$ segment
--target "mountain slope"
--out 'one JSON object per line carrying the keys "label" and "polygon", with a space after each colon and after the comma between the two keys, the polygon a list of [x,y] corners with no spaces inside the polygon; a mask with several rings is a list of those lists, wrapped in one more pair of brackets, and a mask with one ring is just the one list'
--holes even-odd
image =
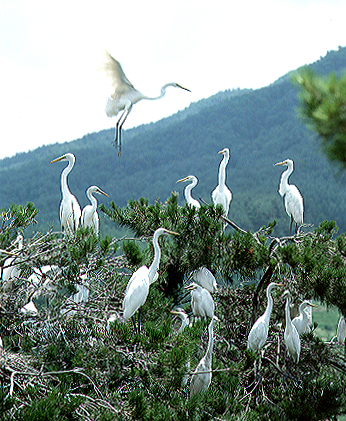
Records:
{"label": "mountain slope", "polygon": [[[210,193],[217,184],[218,167],[221,159],[217,152],[227,146],[230,150],[231,156],[227,170],[227,183],[233,194],[229,217],[246,230],[255,230],[275,219],[279,222],[275,232],[279,235],[288,233],[289,220],[277,191],[282,169],[273,166],[277,162],[291,157],[295,163],[295,170],[289,182],[298,186],[304,198],[305,208],[305,222],[317,225],[326,218],[335,220],[342,231],[346,230],[344,214],[345,192],[343,180],[334,176],[336,171],[318,150],[318,142],[298,118],[296,110],[298,104],[297,91],[290,81],[289,75],[285,75],[271,85],[262,89],[225,91],[193,104],[189,108],[161,121],[124,131],[122,156],[118,157],[112,143],[113,129],[90,134],[72,142],[41,147],[32,152],[20,154],[0,161],[0,204],[3,209],[14,203],[24,204],[31,200],[40,210],[38,217],[39,229],[46,229],[51,224],[58,228],[58,211],[60,199],[60,174],[66,163],[48,164],[51,160],[67,152],[73,152],[76,157],[76,164],[69,177],[70,188],[82,206],[88,203],[84,193],[90,185],[96,184],[109,194],[110,199],[120,206],[125,206],[128,200],[146,196],[151,202],[160,197],[163,202],[175,189],[180,195],[180,203],[184,204],[182,183],[177,185],[175,181],[190,174],[196,175],[200,182],[193,191],[194,197],[202,196],[205,201],[210,202]],[[345,70],[346,47],[330,52],[311,66],[319,73],[340,72]]]}

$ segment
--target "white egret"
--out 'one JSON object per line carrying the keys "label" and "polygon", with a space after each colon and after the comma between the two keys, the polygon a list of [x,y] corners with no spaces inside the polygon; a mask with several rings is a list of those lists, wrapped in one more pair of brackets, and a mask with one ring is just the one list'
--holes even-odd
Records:
{"label": "white egret", "polygon": [[318,307],[318,306],[311,303],[307,300],[304,300],[299,306],[299,315],[295,317],[292,321],[292,323],[296,328],[297,331],[299,335],[301,335],[310,331],[310,325],[309,316],[307,311],[308,307]]}
{"label": "white egret", "polygon": [[296,224],[296,231],[298,226],[303,224],[303,198],[298,189],[295,185],[291,185],[287,182],[289,177],[293,171],[294,167],[293,161],[290,159],[286,159],[286,160],[275,164],[275,166],[286,165],[287,169],[282,174],[280,181],[278,193],[284,198],[286,212],[291,219],[290,230],[290,235],[292,235],[292,228],[293,220]]}
{"label": "white egret", "polygon": [[79,222],[81,215],[81,209],[77,200],[74,195],[72,195],[69,189],[67,181],[67,176],[71,171],[74,165],[75,161],[75,157],[72,153],[68,153],[64,155],[51,161],[50,163],[54,163],[60,161],[68,161],[68,166],[62,171],[61,176],[61,186],[62,198],[60,206],[60,220],[62,228],[67,234],[71,234],[75,232],[78,228]]}
{"label": "white egret", "polygon": [[137,90],[134,87],[127,78],[119,62],[112,57],[106,50],[105,53],[106,57],[103,69],[110,80],[112,91],[106,105],[106,113],[108,117],[117,116],[120,111],[122,112],[116,123],[115,134],[115,145],[117,148],[119,140],[119,155],[121,152],[121,131],[124,123],[132,109],[133,105],[142,100],[154,100],[159,99],[165,96],[167,87],[171,87],[180,88],[190,92],[190,90],[176,83],[166,83],[161,89],[160,95],[156,97],[147,97]]}
{"label": "white egret", "polygon": [[286,298],[285,317],[285,325],[286,323],[284,334],[284,341],[287,349],[288,355],[294,360],[297,364],[299,361],[301,346],[300,340],[298,332],[296,328],[293,324],[291,320],[290,311],[290,300],[291,296],[289,291],[287,289],[281,297]]}
{"label": "white egret", "polygon": [[199,318],[205,318],[207,317],[214,318],[215,306],[212,296],[208,290],[195,283],[192,283],[184,288],[191,292],[191,305],[194,317]]}
{"label": "white egret", "polygon": [[205,267],[201,267],[198,269],[193,271],[190,275],[188,279],[192,278],[199,284],[204,288],[208,290],[211,294],[217,291],[217,283],[215,278],[211,271]]}
{"label": "white egret", "polygon": [[208,332],[209,336],[208,341],[208,346],[205,354],[198,364],[191,379],[190,390],[190,396],[201,393],[203,391],[207,390],[211,382],[212,376],[211,368],[212,364],[213,340],[213,327],[215,319],[216,318],[212,318],[208,327]]}
{"label": "white egret", "polygon": [[186,186],[184,190],[184,193],[186,201],[190,207],[194,207],[198,210],[200,208],[200,204],[197,200],[193,198],[191,194],[191,190],[197,185],[198,181],[197,177],[193,176],[194,175],[190,175],[182,179],[176,181],[179,182],[191,181],[191,183]]}
{"label": "white egret", "polygon": [[[164,228],[158,228],[154,233],[153,237],[154,253],[154,258],[152,263],[149,268],[145,266],[140,267],[137,271],[135,271],[128,282],[123,303],[123,317],[126,322],[145,302],[149,291],[150,284],[156,280],[161,256],[161,250],[158,242],[159,236],[166,234],[179,235],[179,234]],[[138,330],[140,330],[140,325],[139,325]],[[140,316],[139,318],[139,322],[140,324]]]}
{"label": "white egret", "polygon": [[99,219],[97,211],[97,199],[92,195],[95,193],[104,195],[109,197],[107,193],[106,193],[96,186],[90,186],[87,190],[87,194],[86,194],[90,201],[92,205],[86,205],[83,209],[81,219],[81,223],[84,228],[89,227],[93,229],[97,235],[99,231]]}
{"label": "white egret", "polygon": [[220,164],[219,169],[219,183],[213,191],[212,194],[212,199],[215,206],[218,204],[222,205],[224,212],[225,217],[228,215],[230,203],[232,199],[232,193],[228,188],[225,183],[226,179],[226,167],[229,160],[229,148],[225,148],[217,153],[223,154],[223,158]]}
{"label": "white egret", "polygon": [[256,351],[260,351],[264,345],[267,339],[269,327],[269,323],[272,310],[273,306],[273,300],[271,294],[272,290],[277,287],[282,286],[282,284],[274,283],[274,282],[269,284],[266,290],[267,301],[268,301],[266,309],[263,315],[259,317],[252,327],[248,336],[247,348]]}
{"label": "white egret", "polygon": [[[13,256],[6,259],[3,265],[2,270],[2,288],[5,292],[9,291],[12,287],[13,280],[20,277],[20,271],[19,266],[20,260],[17,256]],[[13,245],[18,245],[16,249],[16,254],[18,254],[22,251],[23,247],[23,241],[24,239],[22,234],[18,234],[15,241],[14,240]]]}
{"label": "white egret", "polygon": [[178,329],[178,334],[182,333],[186,327],[189,327],[190,325],[188,316],[184,310],[180,308],[176,308],[178,309],[172,310],[169,312],[172,314],[174,314],[179,316],[181,320],[181,324],[179,330]]}
{"label": "white egret", "polygon": [[346,332],[346,324],[344,316],[341,316],[338,323],[337,332],[337,340],[339,344],[345,344]]}

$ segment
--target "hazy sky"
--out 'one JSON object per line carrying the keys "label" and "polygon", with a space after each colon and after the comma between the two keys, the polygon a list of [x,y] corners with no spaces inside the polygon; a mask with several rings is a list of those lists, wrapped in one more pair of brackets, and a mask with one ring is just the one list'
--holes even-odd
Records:
{"label": "hazy sky", "polygon": [[345,26],[346,0],[264,0],[260,1],[206,0],[176,0],[172,2],[148,0],[74,1],[0,0],[0,43],[1,65],[0,69],[1,143],[0,158],[36,148],[40,145],[73,140],[85,134],[114,126],[115,118],[109,119],[104,112],[108,91],[107,79],[97,69],[101,62],[104,47],[121,63],[128,78],[138,90],[149,96],[158,95],[162,84],[174,81],[190,89],[193,93],[169,88],[165,98],[155,102],[143,101],[135,105],[124,127],[128,128],[160,119],[186,107],[191,103],[226,89],[239,88],[258,88],[269,84],[289,71],[318,59],[329,51],[346,45],[346,33]]}

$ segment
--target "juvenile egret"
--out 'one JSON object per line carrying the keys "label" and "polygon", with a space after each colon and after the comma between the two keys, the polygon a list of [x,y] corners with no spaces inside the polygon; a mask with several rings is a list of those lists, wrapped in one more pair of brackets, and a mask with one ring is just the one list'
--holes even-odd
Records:
{"label": "juvenile egret", "polygon": [[182,179],[176,181],[178,182],[191,181],[191,183],[186,186],[184,190],[184,193],[186,201],[190,207],[194,207],[198,210],[200,208],[200,204],[197,200],[193,198],[191,194],[191,190],[197,185],[198,181],[198,180],[195,176],[191,175],[190,175]]}
{"label": "juvenile egret", "polygon": [[212,318],[208,327],[208,334],[209,334],[207,351],[204,356],[200,361],[197,366],[191,379],[190,390],[190,396],[201,393],[203,391],[207,390],[211,382],[212,376],[211,367],[212,363],[213,341],[213,327],[215,319]]}
{"label": "juvenile egret", "polygon": [[265,311],[263,315],[259,317],[252,327],[248,336],[247,348],[256,351],[260,351],[264,345],[267,339],[269,327],[269,323],[272,310],[273,306],[273,300],[271,294],[272,290],[277,287],[282,286],[282,284],[274,283],[274,282],[269,284],[266,290],[266,294],[268,303]]}
{"label": "juvenile egret", "polygon": [[196,270],[191,273],[189,279],[192,278],[199,284],[204,288],[208,290],[211,294],[217,291],[217,283],[215,278],[211,271],[205,267],[200,267],[200,268]]}
{"label": "juvenile egret", "polygon": [[287,169],[283,172],[281,177],[278,191],[281,196],[284,197],[284,200],[286,212],[291,219],[290,230],[290,235],[292,235],[292,228],[293,220],[296,224],[296,232],[298,226],[303,224],[303,199],[297,187],[288,183],[288,179],[294,168],[292,159],[286,159],[285,161],[281,162],[275,164],[275,166],[283,165],[287,165]]}
{"label": "juvenile egret", "polygon": [[341,316],[338,323],[337,332],[337,340],[339,344],[345,344],[346,332],[346,324],[344,316]]}
{"label": "juvenile egret", "polygon": [[62,228],[67,234],[71,234],[75,232],[78,228],[79,222],[81,215],[81,210],[78,202],[74,195],[72,195],[68,187],[67,178],[73,167],[75,162],[75,157],[72,153],[68,153],[54,160],[49,163],[54,163],[60,161],[68,161],[68,166],[62,171],[61,176],[61,182],[62,200],[60,206],[60,220]]}
{"label": "juvenile egret", "polygon": [[97,199],[92,195],[95,193],[101,194],[109,197],[107,193],[103,192],[99,187],[95,186],[90,186],[87,190],[87,195],[92,205],[86,205],[83,209],[81,219],[81,223],[84,228],[89,227],[93,229],[97,235],[99,231],[99,219],[97,211]]}
{"label": "juvenile egret", "polygon": [[229,150],[230,149],[226,148],[218,152],[219,154],[223,154],[223,158],[220,164],[219,169],[219,183],[213,191],[212,194],[212,199],[215,206],[218,204],[222,205],[224,212],[225,217],[228,215],[230,203],[232,199],[232,193],[228,188],[225,183],[226,177],[226,167],[229,160]]}
{"label": "juvenile egret", "polygon": [[[179,234],[164,228],[158,228],[154,233],[153,237],[154,253],[154,258],[152,263],[149,268],[147,266],[143,266],[133,273],[127,285],[125,296],[123,302],[123,317],[125,321],[127,321],[145,303],[149,290],[150,284],[156,280],[161,256],[161,250],[158,241],[159,236],[166,234],[179,235]],[[138,330],[140,330],[140,315],[139,318],[139,323]]]}
{"label": "juvenile egret", "polygon": [[[5,292],[9,291],[12,287],[13,280],[20,277],[20,271],[19,266],[20,258],[16,257],[10,257],[5,260],[2,270],[2,288]],[[14,240],[13,245],[18,245],[16,250],[17,254],[23,249],[23,234],[18,234],[15,241]]]}
{"label": "juvenile egret", "polygon": [[181,325],[178,331],[178,334],[182,333],[186,327],[189,327],[189,320],[188,316],[184,310],[180,308],[176,308],[178,309],[172,310],[169,312],[172,314],[174,314],[179,316],[181,320]]}
{"label": "juvenile egret", "polygon": [[307,314],[308,307],[318,307],[318,306],[311,303],[307,300],[305,300],[300,304],[299,309],[299,315],[295,317],[292,321],[292,324],[295,326],[297,331],[299,335],[301,335],[310,331],[309,315]]}
{"label": "juvenile egret", "polygon": [[103,69],[110,80],[112,91],[106,105],[106,113],[108,117],[117,116],[120,111],[123,111],[117,121],[115,131],[115,145],[117,148],[119,140],[119,155],[121,152],[121,131],[124,123],[132,109],[133,105],[143,99],[148,100],[154,100],[159,99],[165,96],[167,87],[174,87],[183,89],[187,91],[191,91],[176,83],[166,83],[161,89],[160,95],[156,97],[147,97],[137,90],[134,87],[127,78],[119,62],[112,57],[106,50],[105,52],[106,57]]}
{"label": "juvenile egret", "polygon": [[296,328],[293,324],[291,320],[290,311],[290,300],[291,296],[289,291],[287,289],[281,297],[286,298],[285,316],[285,320],[286,324],[284,334],[284,340],[287,350],[289,356],[293,358],[294,362],[298,363],[299,361],[301,347],[299,335]]}
{"label": "juvenile egret", "polygon": [[212,296],[208,290],[195,283],[192,283],[185,287],[185,288],[191,292],[191,305],[194,317],[199,318],[204,318],[208,317],[212,318],[214,317],[215,305]]}

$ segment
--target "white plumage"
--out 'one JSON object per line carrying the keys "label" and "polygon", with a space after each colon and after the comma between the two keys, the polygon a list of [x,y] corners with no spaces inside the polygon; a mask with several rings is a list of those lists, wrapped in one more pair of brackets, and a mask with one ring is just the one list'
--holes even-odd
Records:
{"label": "white plumage", "polygon": [[54,160],[49,163],[54,163],[60,161],[68,161],[68,166],[62,171],[61,178],[61,184],[62,200],[60,206],[60,218],[62,230],[69,235],[73,234],[78,228],[81,215],[81,209],[79,204],[77,200],[74,195],[72,195],[69,189],[67,181],[67,176],[71,171],[74,165],[75,161],[75,157],[72,153],[68,153]]}
{"label": "white plumage", "polygon": [[290,293],[287,289],[283,295],[286,299],[285,316],[285,320],[286,324],[284,334],[284,340],[288,354],[294,361],[294,362],[298,363],[299,361],[301,346],[299,335],[296,328],[293,324],[291,320],[290,311],[290,297],[291,297]]}
{"label": "white plumage", "polygon": [[[6,259],[3,265],[2,272],[2,288],[4,292],[8,291],[12,288],[13,280],[20,278],[20,270],[19,266],[20,260],[18,257],[14,256],[15,257],[10,257]],[[18,245],[16,250],[17,254],[23,249],[23,243],[24,239],[22,234],[18,234],[15,241],[14,240],[13,245]]]}
{"label": "white plumage", "polygon": [[341,316],[338,323],[337,332],[337,339],[338,343],[343,344],[341,345],[345,344],[346,332],[346,324],[344,316]]}
{"label": "white plumage", "polygon": [[97,199],[92,195],[95,193],[104,195],[109,197],[107,193],[106,193],[96,186],[90,186],[87,190],[87,195],[92,205],[86,205],[83,209],[81,219],[81,223],[84,228],[89,227],[93,229],[97,235],[99,231],[99,219],[97,211]]}
{"label": "white plumage", "polygon": [[310,325],[311,323],[308,312],[308,307],[318,307],[307,300],[305,300],[300,304],[299,309],[299,315],[295,317],[292,321],[292,323],[295,327],[299,335],[301,335],[310,331]]}
{"label": "white plumage", "polygon": [[266,294],[268,303],[265,311],[263,315],[259,317],[252,327],[248,336],[247,348],[256,351],[260,351],[264,345],[267,339],[269,327],[269,323],[272,310],[273,306],[273,300],[271,295],[271,291],[275,288],[282,285],[275,283],[270,283],[266,290]]}
{"label": "white plumage", "polygon": [[204,318],[208,317],[213,318],[214,316],[215,306],[213,298],[208,290],[195,283],[192,283],[186,287],[186,289],[190,290],[191,294],[191,305],[194,317],[199,318]]}
{"label": "white plumage", "polygon": [[179,316],[181,320],[181,324],[179,330],[178,329],[178,334],[182,333],[185,329],[185,328],[190,326],[190,324],[188,316],[184,310],[179,308],[179,309],[169,311],[171,312],[169,313],[174,314]]}
{"label": "white plumage", "polygon": [[290,234],[292,233],[292,228],[293,220],[298,226],[303,224],[303,214],[304,210],[303,203],[303,199],[297,187],[288,183],[288,179],[293,171],[294,167],[293,161],[290,159],[286,159],[285,161],[274,164],[277,166],[281,165],[285,165],[288,167],[286,171],[284,171],[281,177],[278,191],[281,196],[284,197],[284,200],[286,212],[291,219]]}
{"label": "white plumage", "polygon": [[197,200],[192,197],[191,190],[197,185],[198,181],[198,180],[194,175],[190,175],[182,179],[176,181],[178,182],[191,181],[191,183],[186,186],[184,190],[184,193],[186,201],[190,207],[194,207],[198,210],[200,208],[200,204]]}
{"label": "white plumage", "polygon": [[230,203],[232,199],[232,194],[226,185],[226,167],[229,160],[229,150],[230,149],[226,148],[218,152],[219,154],[223,154],[223,158],[220,164],[219,169],[219,183],[213,191],[212,194],[212,200],[215,206],[218,204],[222,206],[224,210],[224,215],[226,216],[228,215]]}
{"label": "white plumage", "polygon": [[205,267],[200,267],[200,268],[192,272],[189,278],[190,279],[191,277],[199,284],[204,288],[208,290],[211,294],[217,291],[217,283],[215,278],[211,271]]}

